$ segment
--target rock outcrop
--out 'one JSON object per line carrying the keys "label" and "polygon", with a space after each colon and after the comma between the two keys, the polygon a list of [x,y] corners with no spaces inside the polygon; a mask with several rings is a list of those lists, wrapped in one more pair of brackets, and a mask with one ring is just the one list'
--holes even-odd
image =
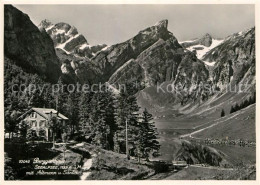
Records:
{"label": "rock outcrop", "polygon": [[198,45],[202,45],[208,47],[210,47],[212,43],[212,37],[211,35],[207,33],[208,34],[205,34],[202,38],[193,40],[194,41],[185,42],[181,43],[182,46],[186,48],[190,47],[191,46]]}
{"label": "rock outcrop", "polygon": [[106,46],[105,44],[93,46],[90,45],[86,39],[82,34],[78,33],[78,31],[75,27],[70,25],[66,23],[61,22],[56,24],[52,24],[49,20],[44,20],[38,25],[39,29],[45,29],[52,39],[54,43],[56,50],[59,54],[64,54],[61,52],[65,52],[67,55],[71,55],[78,58],[85,57],[90,58],[94,56],[95,54]]}
{"label": "rock outcrop", "polygon": [[15,61],[17,65],[21,66],[29,72],[38,73],[44,78],[52,82],[56,82],[61,74],[60,65],[59,61],[55,53],[53,42],[45,30],[39,29],[32,23],[28,15],[25,14],[14,7],[10,5],[5,5],[4,10],[4,17],[5,21],[4,24],[4,54]]}
{"label": "rock outcrop", "polygon": [[177,153],[175,157],[175,160],[185,161],[189,164],[205,164],[213,166],[220,166],[224,167],[229,166],[228,162],[224,159],[225,155],[219,151],[211,147],[201,145],[197,144],[190,143],[189,141],[182,141],[182,145],[180,149]]}

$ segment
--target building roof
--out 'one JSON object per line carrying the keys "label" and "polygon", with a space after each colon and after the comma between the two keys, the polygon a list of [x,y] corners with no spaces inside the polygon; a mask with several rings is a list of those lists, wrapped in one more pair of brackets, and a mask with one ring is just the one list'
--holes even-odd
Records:
{"label": "building roof", "polygon": [[68,120],[68,118],[54,109],[48,108],[31,108],[30,110],[25,113],[21,116],[18,118],[21,118],[25,115],[33,111],[37,112],[39,114],[45,118],[45,119],[49,119],[49,115],[47,114],[50,114],[52,112],[53,114],[57,114],[58,112],[58,119],[61,119]]}

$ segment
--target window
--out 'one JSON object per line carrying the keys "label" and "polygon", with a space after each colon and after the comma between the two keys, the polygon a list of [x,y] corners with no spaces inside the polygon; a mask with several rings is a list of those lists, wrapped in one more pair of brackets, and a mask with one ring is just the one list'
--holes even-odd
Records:
{"label": "window", "polygon": [[31,114],[31,118],[37,118],[37,116],[36,112],[32,112]]}
{"label": "window", "polygon": [[44,127],[45,125],[45,120],[40,120],[39,125],[39,127]]}
{"label": "window", "polygon": [[34,119],[32,122],[31,120],[31,126],[33,127],[37,127],[37,123]]}

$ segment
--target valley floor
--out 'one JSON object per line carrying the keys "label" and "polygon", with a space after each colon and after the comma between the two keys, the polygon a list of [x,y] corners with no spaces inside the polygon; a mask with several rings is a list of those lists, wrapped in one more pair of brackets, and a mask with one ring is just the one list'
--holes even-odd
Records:
{"label": "valley floor", "polygon": [[[224,117],[210,120],[211,118],[202,119],[197,116],[191,116],[187,118],[183,117],[181,119],[163,120],[156,120],[156,125],[160,134],[161,152],[160,160],[173,161],[181,147],[182,140],[187,140],[197,144],[205,145],[218,151],[223,154],[223,158],[229,165],[232,170],[220,168],[190,166],[165,178],[166,179],[181,179],[185,180],[194,179],[230,179],[249,178],[255,178],[254,173],[256,161],[255,132],[255,103],[241,110],[231,114],[229,114]],[[239,175],[238,167],[248,175],[248,177],[241,177],[244,175]],[[205,141],[211,141],[206,144]],[[235,142],[237,144],[230,144]]]}

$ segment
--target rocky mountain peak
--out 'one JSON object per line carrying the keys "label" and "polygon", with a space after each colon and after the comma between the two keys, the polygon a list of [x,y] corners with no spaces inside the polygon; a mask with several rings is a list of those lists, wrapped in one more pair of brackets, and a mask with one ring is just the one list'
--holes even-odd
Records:
{"label": "rocky mountain peak", "polygon": [[46,19],[45,19],[41,21],[38,27],[40,28],[40,27],[45,29],[46,28],[54,24],[50,23],[52,22]]}
{"label": "rocky mountain peak", "polygon": [[207,33],[202,37],[204,38],[205,37],[212,38],[212,36],[208,33]]}
{"label": "rocky mountain peak", "polygon": [[169,20],[165,19],[163,20],[162,20],[158,22],[153,26],[161,28],[166,28],[167,30],[168,25],[168,21]]}
{"label": "rocky mountain peak", "polygon": [[206,34],[201,38],[199,43],[202,45],[206,46],[207,47],[211,46],[212,42],[212,38],[210,34],[206,33],[208,34]]}
{"label": "rocky mountain peak", "polygon": [[150,42],[155,42],[159,40],[157,39],[162,39],[165,41],[170,38],[173,37],[175,41],[176,39],[171,32],[169,32],[167,28],[168,24],[168,20],[162,20],[158,22],[155,25],[148,27],[145,29],[139,32],[136,36],[129,40],[134,45],[138,43],[144,45],[149,45]]}
{"label": "rocky mountain peak", "polygon": [[49,21],[45,19],[45,20],[41,21],[41,22],[38,27],[41,31],[41,29],[45,29],[45,30],[52,39],[54,43],[57,52],[59,53],[58,56],[60,56],[60,54],[64,55],[70,55],[74,57],[85,57],[89,58],[93,57],[96,52],[107,46],[105,45],[101,45],[97,47],[90,46],[87,40],[83,35],[78,32],[77,28],[67,23],[61,22],[54,24],[53,24]]}
{"label": "rocky mountain peak", "polygon": [[202,45],[208,47],[210,47],[213,41],[213,40],[212,36],[208,33],[207,33],[201,38],[200,38],[190,41],[185,41],[181,43],[183,47],[187,48],[193,46],[198,45]]}

